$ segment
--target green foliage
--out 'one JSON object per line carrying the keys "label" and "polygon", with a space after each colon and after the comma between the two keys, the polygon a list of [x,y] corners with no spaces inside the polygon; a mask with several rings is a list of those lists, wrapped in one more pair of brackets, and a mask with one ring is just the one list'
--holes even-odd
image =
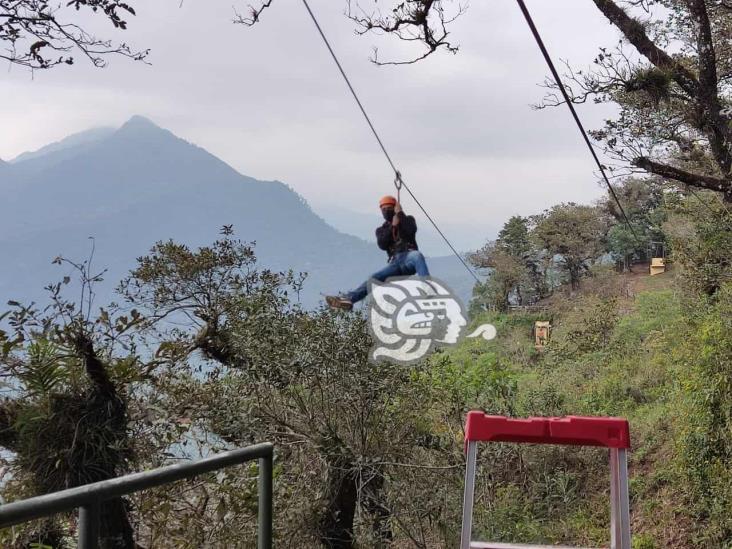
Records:
{"label": "green foliage", "polygon": [[533,247],[530,237],[529,224],[529,220],[520,216],[512,216],[504,225],[498,235],[497,243],[500,248],[511,256],[519,258],[524,258],[532,251]]}
{"label": "green foliage", "polygon": [[552,255],[562,255],[562,266],[566,273],[573,289],[578,288],[580,279],[587,269],[587,262],[594,260],[605,250],[605,237],[609,224],[598,208],[570,203],[557,205],[538,216],[533,234],[538,243]]}
{"label": "green foliage", "polygon": [[[318,540],[341,539],[345,544],[355,536],[380,543],[394,533],[388,504],[394,496],[412,494],[421,503],[426,499],[418,483],[404,484],[397,472],[406,456],[416,455],[430,463],[441,459],[445,448],[453,449],[453,441],[433,432],[422,412],[432,389],[410,370],[384,361],[374,365],[368,358],[371,342],[364,316],[337,314],[327,310],[305,311],[290,301],[288,291],[299,287],[293,273],[274,273],[256,268],[252,248],[226,237],[210,246],[193,251],[172,243],[158,244],[122,286],[128,300],[142,309],[146,317],[171,318],[183,312],[195,321],[168,329],[157,354],[168,362],[168,374],[162,382],[167,416],[184,415],[196,431],[239,447],[261,439],[277,443],[282,473],[275,502],[283,520],[278,523],[278,536],[285,540],[294,537],[316,546]],[[251,538],[253,525],[242,516],[235,527],[220,530],[221,541]],[[157,523],[155,536],[180,536],[175,520],[170,531],[167,523]],[[418,524],[406,519],[398,523],[402,535],[417,536]],[[202,536],[211,525],[187,516],[188,527]],[[417,512],[408,498],[400,504],[405,518]],[[231,481],[232,492],[241,485]],[[247,515],[250,510],[243,506],[240,513]]]}
{"label": "green foliage", "polygon": [[632,539],[632,549],[657,549],[658,547],[653,537],[647,534],[641,534]]}
{"label": "green foliage", "polygon": [[[0,402],[0,445],[9,452],[3,460],[12,475],[3,488],[4,498],[11,499],[66,489],[118,476],[128,470],[138,448],[152,449],[150,438],[138,441],[129,435],[140,427],[130,420],[129,411],[139,402],[127,392],[141,390],[140,383],[156,365],[144,363],[135,350],[141,342],[139,330],[146,322],[137,311],[101,310],[96,317],[92,316],[93,286],[102,277],[89,272],[89,261],[77,264],[59,257],[53,263],[71,265],[78,275],[81,292],[81,301],[68,300],[63,293],[72,278],[66,276],[61,283],[48,285],[49,304],[42,309],[10,301],[6,317],[9,330],[0,333],[3,350],[0,354],[0,367],[11,381],[8,396]],[[68,527],[60,523],[58,517],[50,517],[39,523],[26,524],[11,531],[8,541],[12,546],[24,547],[31,542],[59,547]],[[102,545],[114,538],[114,543],[133,544],[133,534],[127,510],[120,500],[111,500],[101,505]],[[148,387],[145,396],[149,399],[152,393]]]}
{"label": "green foliage", "polygon": [[[499,332],[496,340],[468,339],[410,367],[367,360],[371,342],[363,315],[305,310],[290,300],[302,280],[291,273],[258,270],[252,248],[227,236],[213,245],[193,250],[171,243],[158,244],[121,286],[132,312],[102,311],[98,318],[46,330],[3,335],[12,348],[4,357],[27,398],[1,408],[0,419],[11,420],[15,438],[0,442],[18,452],[16,478],[3,491],[22,495],[39,480],[80,479],[106,460],[120,468],[161,466],[171,454],[203,453],[268,439],[276,442],[276,537],[285,547],[290,539],[312,548],[340,538],[345,546],[381,547],[393,542],[421,547],[454,545],[459,535],[463,467],[462,433],[464,413],[472,408],[509,416],[611,415],[628,417],[632,427],[631,483],[635,544],[639,547],[720,547],[731,540],[732,391],[732,289],[723,282],[712,300],[680,293],[663,277],[642,280],[651,290],[627,289],[633,277],[598,272],[574,298],[557,301],[542,314],[482,313],[473,322],[494,324]],[[481,447],[475,530],[478,535],[501,540],[598,546],[607,542],[607,454],[602,451],[564,447],[492,444]],[[150,544],[246,546],[254,539],[256,500],[255,469],[227,472],[135,496],[135,509]],[[82,325],[98,347],[104,369],[130,413],[122,431],[96,408],[89,361],[71,335]],[[534,321],[549,320],[553,328],[548,348],[534,349]],[[15,311],[14,322],[36,327],[46,325],[34,313]],[[149,363],[133,351],[144,347],[152,350]]]}
{"label": "green foliage", "polygon": [[478,283],[474,289],[471,307],[475,310],[479,310],[481,306],[505,312],[508,310],[512,296],[520,301],[528,285],[528,279],[523,260],[510,255],[496,245],[495,246],[488,244],[479,253],[485,254],[480,264],[474,256],[473,263],[481,267],[493,269],[486,283]]}
{"label": "green foliage", "polygon": [[614,328],[618,320],[617,300],[613,298],[608,299],[590,298],[583,301],[579,307],[571,312],[562,324],[555,332],[555,340],[550,350],[552,358],[558,357],[561,359],[570,358],[602,349],[607,346],[612,336]]}
{"label": "green foliage", "polygon": [[39,339],[30,343],[26,348],[28,358],[26,367],[18,372],[18,377],[25,389],[31,396],[36,395],[48,394],[59,386],[69,378],[70,356],[60,346],[46,339]]}
{"label": "green foliage", "polygon": [[668,234],[673,248],[672,259],[681,266],[684,285],[693,294],[700,293],[712,297],[726,281],[732,280],[732,214],[712,195],[705,193],[689,197],[678,204],[675,213],[663,227]]}
{"label": "green foliage", "polygon": [[549,289],[548,278],[549,263],[544,252],[536,248],[530,236],[530,220],[519,216],[513,216],[504,225],[495,242],[488,242],[479,250],[469,256],[471,263],[477,267],[490,269],[490,276],[486,282],[477,284],[474,288],[470,307],[473,314],[486,310],[497,310],[505,313],[513,302],[519,305],[532,303],[548,294]]}
{"label": "green foliage", "polygon": [[646,93],[652,101],[656,104],[663,100],[668,100],[670,96],[670,90],[672,82],[671,75],[666,71],[654,67],[648,68],[644,67],[637,70],[624,84],[626,92],[637,92],[641,91]]}
{"label": "green foliage", "polygon": [[[653,179],[640,179],[630,178],[613,187],[623,208],[623,212],[610,194],[601,205],[616,222],[610,229],[608,233],[608,249],[618,260],[623,262],[624,270],[630,270],[634,258],[646,258],[651,242],[662,242],[666,239],[660,225],[666,220],[666,214],[664,191],[659,182]],[[628,225],[625,216],[629,219],[632,226],[632,230]]]}
{"label": "green foliage", "polygon": [[716,303],[694,319],[690,341],[678,351],[680,366],[686,370],[683,377],[685,402],[684,415],[685,423],[680,441],[681,457],[681,472],[689,481],[697,519],[705,522],[708,526],[701,538],[708,543],[721,544],[732,539],[732,474],[729,465],[732,461],[732,318],[732,285],[726,284],[720,289]]}
{"label": "green foliage", "polygon": [[[498,328],[499,338],[483,346],[480,354],[472,342],[450,352],[456,357],[472,351],[475,364],[484,356],[511,374],[514,401],[510,407],[518,415],[616,415],[630,419],[633,443],[631,487],[635,546],[642,547],[721,547],[732,542],[729,517],[732,501],[730,413],[732,406],[730,362],[732,303],[728,286],[718,292],[713,303],[684,296],[670,286],[667,278],[664,286],[629,297],[618,293],[610,298],[586,294],[552,313],[553,334],[548,349],[539,356],[516,352],[512,340],[520,334],[528,346],[532,319],[525,315],[496,315],[479,319],[492,321]],[[477,519],[485,535],[505,536],[503,540],[595,545],[606,543],[607,527],[604,456],[526,447],[517,448],[518,459],[487,445],[483,451],[484,468],[493,483],[479,488],[480,497],[487,498],[490,511],[482,510]],[[507,472],[514,458],[525,465],[530,481]],[[479,385],[470,384],[469,394],[479,394]],[[501,466],[489,467],[486,462],[500,461]]]}
{"label": "green foliage", "polygon": [[[638,227],[634,228],[635,234],[627,224],[618,224],[611,227],[608,233],[608,249],[616,257],[623,261],[623,266],[626,271],[630,269],[632,259],[634,254],[641,250],[645,251],[648,247],[650,240]],[[639,234],[640,245],[635,236]]]}
{"label": "green foliage", "polygon": [[436,357],[434,367],[424,374],[424,381],[435,390],[445,395],[445,402],[452,402],[459,411],[474,408],[483,409],[492,414],[507,415],[515,415],[516,377],[498,357],[495,353],[462,348]]}

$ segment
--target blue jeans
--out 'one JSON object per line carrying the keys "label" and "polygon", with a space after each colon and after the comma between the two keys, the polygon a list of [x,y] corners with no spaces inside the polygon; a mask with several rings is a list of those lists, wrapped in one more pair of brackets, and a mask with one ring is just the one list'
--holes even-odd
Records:
{"label": "blue jeans", "polygon": [[[429,271],[424,257],[422,253],[416,250],[412,250],[396,254],[392,260],[385,267],[371,275],[370,279],[374,279],[380,282],[382,282],[391,277],[416,275],[421,276],[429,276]],[[353,303],[363,300],[368,295],[368,280],[355,289],[343,295]]]}

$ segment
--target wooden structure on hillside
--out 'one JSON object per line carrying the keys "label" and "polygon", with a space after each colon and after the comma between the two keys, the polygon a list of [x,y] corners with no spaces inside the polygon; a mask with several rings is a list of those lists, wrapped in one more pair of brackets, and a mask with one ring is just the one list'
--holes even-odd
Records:
{"label": "wooden structure on hillside", "polygon": [[536,321],[534,326],[535,346],[536,350],[541,350],[548,344],[549,340],[551,325],[549,321]]}
{"label": "wooden structure on hillside", "polygon": [[662,274],[664,273],[666,269],[665,262],[665,258],[660,257],[656,258],[652,258],[650,266],[650,275],[652,276]]}
{"label": "wooden structure on hillside", "polygon": [[663,242],[651,241],[649,247],[649,254],[651,259],[650,266],[650,275],[653,276],[662,274],[666,271],[665,247]]}

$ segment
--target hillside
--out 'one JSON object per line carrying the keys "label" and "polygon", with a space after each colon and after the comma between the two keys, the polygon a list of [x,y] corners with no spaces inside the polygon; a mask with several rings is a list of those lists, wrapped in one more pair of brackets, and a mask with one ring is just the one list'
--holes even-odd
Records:
{"label": "hillside", "polygon": [[[0,187],[5,198],[0,204],[0,253],[5,259],[0,266],[0,299],[37,300],[42,287],[61,278],[66,272],[51,265],[51,260],[59,254],[79,262],[89,256],[93,236],[95,249],[94,266],[110,269],[98,291],[100,301],[110,297],[113,286],[156,241],[171,239],[194,247],[213,241],[222,225],[233,224],[237,236],[245,241],[256,241],[256,252],[261,265],[277,270],[292,269],[310,274],[300,299],[309,307],[317,303],[322,293],[352,288],[384,262],[384,254],[366,241],[337,231],[316,215],[299,195],[282,182],[256,180],[242,175],[206,151],[179,138],[142,117],[134,117],[116,131],[105,128],[87,131],[18,158],[14,162],[0,166]],[[435,261],[436,275],[443,276],[467,297],[472,286],[466,272],[454,269],[455,259]]]}
{"label": "hillside", "polygon": [[[715,415],[729,412],[715,407],[716,393],[709,382],[722,376],[730,361],[729,320],[732,316],[732,301],[727,293],[714,306],[695,301],[693,318],[672,273],[651,278],[644,274],[622,275],[608,273],[586,281],[582,290],[570,298],[559,290],[545,312],[537,314],[492,314],[478,320],[495,322],[500,336],[491,343],[467,341],[436,364],[427,377],[430,384],[450,378],[449,387],[464,387],[465,407],[482,409],[489,413],[525,416],[603,415],[629,418],[633,448],[630,463],[633,548],[661,548],[722,547],[732,528],[729,496],[732,480],[722,447],[715,448]],[[606,543],[609,525],[607,456],[604,451],[546,447],[486,445],[481,453],[481,476],[491,482],[480,484],[476,499],[493,503],[479,512],[477,539],[596,546]],[[534,350],[532,332],[534,320],[551,320],[552,338],[543,353]],[[457,494],[462,474],[457,474],[442,490]]]}

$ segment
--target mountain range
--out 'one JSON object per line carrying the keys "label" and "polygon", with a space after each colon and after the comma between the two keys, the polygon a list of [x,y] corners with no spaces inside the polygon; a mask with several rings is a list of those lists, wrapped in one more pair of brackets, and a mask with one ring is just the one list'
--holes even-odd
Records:
{"label": "mountain range", "polygon": [[[176,136],[143,117],[135,116],[119,128],[95,128],[0,164],[0,302],[42,300],[44,286],[67,275],[68,268],[51,264],[58,255],[78,261],[85,259],[94,246],[94,266],[108,269],[104,282],[97,288],[99,305],[112,298],[113,287],[157,241],[171,239],[193,247],[208,244],[217,238],[221,226],[232,224],[238,239],[256,242],[256,254],[260,265],[279,270],[292,268],[309,274],[301,300],[306,307],[316,306],[322,294],[353,287],[385,262],[385,254],[363,239],[336,230],[314,212],[302,197],[280,181],[259,181],[241,174],[209,152]],[[432,273],[446,281],[464,300],[469,297],[473,281],[455,257],[430,258]],[[381,220],[375,215],[374,226]]]}

